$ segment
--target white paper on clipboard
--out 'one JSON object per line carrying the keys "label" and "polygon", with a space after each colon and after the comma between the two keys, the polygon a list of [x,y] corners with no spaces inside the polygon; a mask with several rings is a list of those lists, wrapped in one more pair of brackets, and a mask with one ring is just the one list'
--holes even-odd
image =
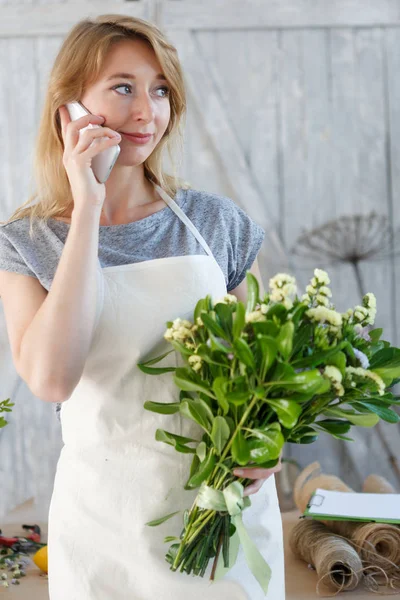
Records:
{"label": "white paper on clipboard", "polygon": [[317,488],[309,502],[306,512],[307,516],[316,516],[323,515],[341,518],[353,519],[380,520],[384,521],[388,520],[400,523],[400,494],[359,493],[328,490]]}

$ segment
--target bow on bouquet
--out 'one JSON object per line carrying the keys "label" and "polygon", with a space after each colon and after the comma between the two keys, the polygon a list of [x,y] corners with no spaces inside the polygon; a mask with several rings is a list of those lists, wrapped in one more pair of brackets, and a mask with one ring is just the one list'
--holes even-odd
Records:
{"label": "bow on bouquet", "polygon": [[[241,543],[247,563],[266,594],[272,571],[243,527],[242,512],[252,504],[250,498],[243,495],[243,480],[232,475],[236,465],[270,468],[277,464],[284,444],[288,442],[301,444],[314,442],[321,431],[339,439],[354,441],[346,435],[352,426],[372,427],[381,419],[391,423],[399,422],[399,415],[389,407],[400,402],[388,389],[400,380],[400,350],[380,339],[382,329],[371,329],[376,313],[376,301],[372,292],[365,295],[361,304],[343,314],[336,311],[331,301],[330,281],[326,272],[317,268],[304,296],[297,298],[295,278],[279,273],[269,281],[269,292],[260,300],[258,280],[247,271],[247,307],[230,294],[213,303],[210,296],[199,300],[195,308],[193,322],[178,318],[168,323],[164,337],[174,349],[138,366],[143,372],[155,375],[174,370],[174,381],[179,390],[179,401],[171,403],[144,402],[145,409],[163,414],[179,413],[198,424],[201,438],[196,440],[158,429],[156,439],[171,445],[179,452],[192,453],[193,457],[185,489],[200,489],[192,507],[184,511],[183,528],[179,537],[167,536],[164,542],[173,542],[165,556],[173,570],[204,576],[209,560],[215,558],[210,579],[219,579],[234,565]],[[184,359],[184,367],[154,368],[150,366],[176,350]],[[159,525],[177,512],[146,524]]]}

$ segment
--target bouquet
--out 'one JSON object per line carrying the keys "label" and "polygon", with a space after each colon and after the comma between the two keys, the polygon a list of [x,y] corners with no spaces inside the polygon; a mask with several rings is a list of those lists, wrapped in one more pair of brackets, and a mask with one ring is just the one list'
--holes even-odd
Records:
{"label": "bouquet", "polygon": [[[219,579],[234,565],[241,543],[247,563],[266,594],[272,571],[245,530],[241,513],[251,505],[251,500],[243,494],[245,480],[231,473],[238,465],[271,468],[277,464],[285,443],[307,444],[315,441],[321,432],[342,440],[354,441],[347,434],[352,426],[373,427],[380,419],[396,424],[400,417],[390,406],[400,404],[400,399],[388,390],[400,380],[400,350],[381,339],[382,329],[371,329],[376,313],[376,300],[372,293],[365,294],[361,304],[343,314],[336,311],[331,301],[330,279],[325,271],[315,268],[314,275],[301,298],[297,296],[296,282],[292,276],[280,273],[270,279],[268,292],[260,299],[258,280],[247,271],[247,306],[230,293],[214,303],[209,295],[199,300],[194,311],[193,322],[178,318],[168,323],[164,338],[174,347],[171,351],[138,365],[143,372],[154,375],[174,370],[174,382],[179,390],[179,401],[171,403],[144,402],[145,409],[163,414],[179,413],[199,425],[199,439],[193,439],[160,429],[156,431],[156,440],[172,445],[178,452],[191,453],[193,457],[185,489],[200,489],[192,506],[183,512],[183,528],[179,537],[167,536],[164,542],[173,542],[165,556],[172,569],[203,577],[210,559],[215,559],[210,579]],[[183,357],[185,367],[150,367],[175,350]],[[178,513],[173,513],[146,524],[157,525]]]}

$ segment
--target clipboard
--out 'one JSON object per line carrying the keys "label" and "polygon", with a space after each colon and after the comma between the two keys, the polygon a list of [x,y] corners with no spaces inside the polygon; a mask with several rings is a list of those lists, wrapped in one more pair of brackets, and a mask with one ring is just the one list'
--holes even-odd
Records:
{"label": "clipboard", "polygon": [[328,490],[317,488],[310,499],[306,509],[303,514],[303,517],[310,517],[321,520],[333,520],[371,522],[378,522],[396,524],[400,524],[400,494],[359,493]]}

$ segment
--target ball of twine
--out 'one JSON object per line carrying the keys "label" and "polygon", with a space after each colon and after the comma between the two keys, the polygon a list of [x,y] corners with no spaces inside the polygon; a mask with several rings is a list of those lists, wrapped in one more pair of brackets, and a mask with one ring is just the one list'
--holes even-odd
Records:
{"label": "ball of twine", "polygon": [[362,573],[362,562],[355,549],[344,539],[331,533],[323,523],[307,519],[302,519],[293,527],[289,540],[290,548],[295,556],[312,565],[320,578],[317,585],[317,591],[322,582],[330,590],[338,593],[355,589],[359,584]]}
{"label": "ball of twine", "polygon": [[388,480],[381,476],[376,474],[370,474],[365,480],[363,484],[362,491],[364,493],[398,493]]}
{"label": "ball of twine", "polygon": [[[362,562],[365,575],[363,582],[370,591],[379,591],[382,577],[386,580],[384,584],[399,593],[400,589],[400,526],[382,523],[324,520],[320,521],[328,530],[352,544]],[[350,492],[354,491],[337,477],[322,474],[320,464],[316,462],[306,467],[296,481],[294,488],[294,496],[296,504],[299,510],[304,513],[310,498],[317,488]],[[391,484],[381,476],[371,476],[363,483],[370,493],[380,493],[377,489],[385,489],[385,493],[393,493]]]}
{"label": "ball of twine", "polygon": [[373,523],[369,522],[361,523],[357,523],[346,521],[324,521],[329,530],[344,537],[353,543],[364,565],[377,567],[384,569],[388,576],[400,575],[400,529],[397,525],[393,525],[384,523]]}

